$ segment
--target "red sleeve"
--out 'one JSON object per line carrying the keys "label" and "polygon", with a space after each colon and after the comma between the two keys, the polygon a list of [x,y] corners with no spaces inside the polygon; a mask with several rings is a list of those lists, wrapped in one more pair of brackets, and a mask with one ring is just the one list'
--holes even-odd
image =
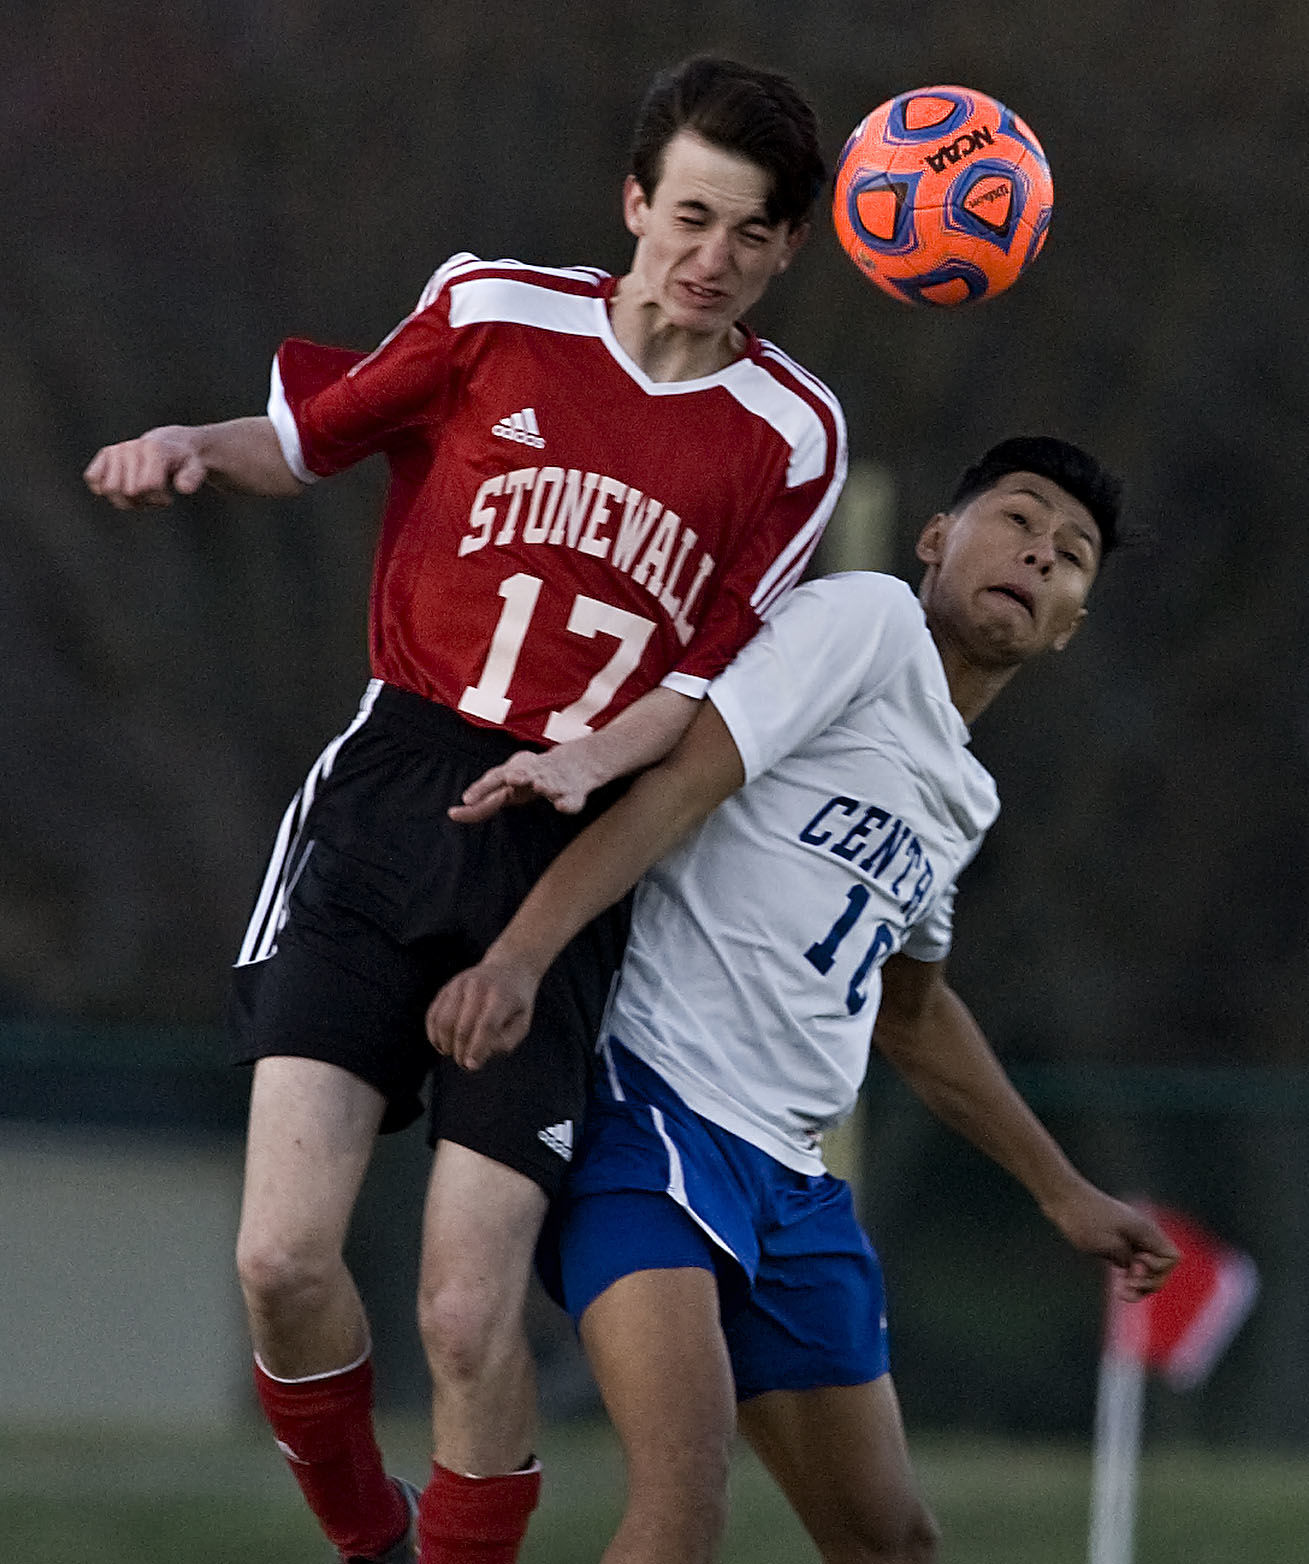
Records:
{"label": "red sleeve", "polygon": [[288,438],[299,448],[287,455],[294,471],[296,454],[310,476],[327,476],[391,445],[398,434],[440,416],[449,386],[451,366],[445,292],[410,316],[374,351],[367,355],[293,339],[282,344],[278,351],[269,411],[286,451]]}

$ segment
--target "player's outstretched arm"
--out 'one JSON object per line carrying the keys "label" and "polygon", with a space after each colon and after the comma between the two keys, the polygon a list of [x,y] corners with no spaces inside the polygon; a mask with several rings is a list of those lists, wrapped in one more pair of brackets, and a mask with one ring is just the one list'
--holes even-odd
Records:
{"label": "player's outstretched arm", "polygon": [[1159,1289],[1179,1257],[1176,1250],[1149,1216],[1099,1190],[1077,1171],[1013,1086],[970,1012],[944,980],[942,964],[922,963],[900,954],[888,960],[883,970],[883,994],[874,1034],[875,1044],[931,1111],[1021,1181],[1053,1223],[1079,1251],[1101,1257],[1117,1267],[1119,1295],[1128,1298],[1140,1297]]}
{"label": "player's outstretched arm", "polygon": [[669,753],[690,725],[700,701],[663,686],[648,691],[603,728],[579,738],[565,741],[548,752],[519,751],[502,764],[487,771],[463,793],[461,803],[448,809],[450,818],[463,824],[483,821],[507,806],[524,804],[537,797],[547,799],[560,813],[579,814],[594,789],[656,763]]}
{"label": "player's outstretched arm", "polygon": [[148,431],[135,439],[104,447],[92,458],[83,475],[88,487],[120,510],[167,506],[175,494],[190,495],[207,483],[226,490],[270,497],[291,497],[303,487],[287,465],[270,419],[260,416],[198,426],[165,426]]}
{"label": "player's outstretched arm", "polygon": [[537,989],[545,971],[578,931],[632,888],[640,876],[744,782],[744,765],[729,730],[710,701],[704,701],[684,738],[664,761],[643,773],[620,800],[579,834],[544,873],[480,963],[458,975],[440,991],[427,1011],[427,1034],[435,1049],[474,1070],[494,1055],[511,1051],[527,1032]]}

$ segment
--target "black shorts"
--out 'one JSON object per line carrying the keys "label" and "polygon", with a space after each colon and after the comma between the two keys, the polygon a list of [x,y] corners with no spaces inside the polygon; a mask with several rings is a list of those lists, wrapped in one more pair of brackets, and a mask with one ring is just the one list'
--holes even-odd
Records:
{"label": "black shorts", "polygon": [[469,1073],[433,1051],[424,1034],[425,1009],[451,975],[479,960],[551,859],[618,791],[607,789],[579,816],[562,816],[544,801],[508,809],[478,825],[454,824],[445,811],[488,768],[528,745],[498,730],[479,728],[423,697],[373,681],[351,726],[327,747],[287,811],[236,967],[231,1016],[240,1063],[278,1054],[318,1059],[343,1067],[378,1089],[387,1099],[381,1130],[400,1129],[421,1115],[423,1082],[433,1072],[428,1139],[459,1142],[525,1174],[553,1196],[562,1182],[583,1112],[593,1050],[627,933],[628,903],[622,903],[584,929],[553,964],[541,986],[530,1031],[516,1051]]}

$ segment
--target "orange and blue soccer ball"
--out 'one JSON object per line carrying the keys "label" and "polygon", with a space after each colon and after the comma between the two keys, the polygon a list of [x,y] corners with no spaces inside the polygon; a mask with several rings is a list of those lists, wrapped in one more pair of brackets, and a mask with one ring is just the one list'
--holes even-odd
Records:
{"label": "orange and blue soccer ball", "polygon": [[1022,119],[989,95],[957,86],[933,86],[900,94],[866,115],[848,139],[836,165],[833,217],[839,241],[859,269],[882,291],[909,304],[950,307],[974,302],[1006,290],[1035,259],[1045,241],[1052,213],[1053,189],[1048,163],[1039,141]]}

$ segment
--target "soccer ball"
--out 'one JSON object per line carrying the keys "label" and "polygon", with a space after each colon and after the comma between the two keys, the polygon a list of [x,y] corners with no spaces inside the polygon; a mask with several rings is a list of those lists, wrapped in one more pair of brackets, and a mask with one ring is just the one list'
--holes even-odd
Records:
{"label": "soccer ball", "polygon": [[902,93],[866,115],[847,140],[837,164],[832,215],[840,243],[859,269],[885,293],[914,305],[955,306],[989,297],[1009,287],[1035,258],[1045,242],[1052,211],[1053,189],[1048,163],[1037,137],[1017,115],[986,94],[955,86],[935,86]]}

